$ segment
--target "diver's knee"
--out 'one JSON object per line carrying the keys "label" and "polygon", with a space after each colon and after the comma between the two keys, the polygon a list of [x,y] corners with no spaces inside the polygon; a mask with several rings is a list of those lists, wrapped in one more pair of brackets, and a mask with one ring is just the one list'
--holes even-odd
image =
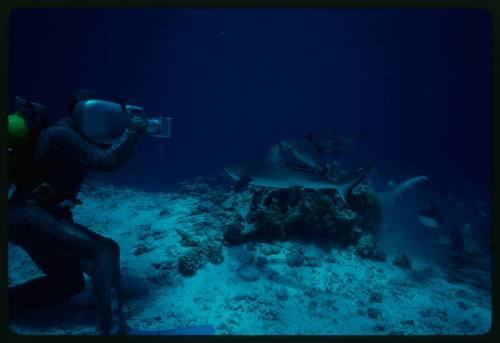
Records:
{"label": "diver's knee", "polygon": [[116,241],[110,239],[109,246],[110,244],[110,249],[113,254],[119,256],[120,254],[120,247]]}
{"label": "diver's knee", "polygon": [[120,254],[120,248],[118,244],[118,243],[113,240],[108,238],[104,238],[102,242],[102,247],[104,252],[113,256],[119,256]]}

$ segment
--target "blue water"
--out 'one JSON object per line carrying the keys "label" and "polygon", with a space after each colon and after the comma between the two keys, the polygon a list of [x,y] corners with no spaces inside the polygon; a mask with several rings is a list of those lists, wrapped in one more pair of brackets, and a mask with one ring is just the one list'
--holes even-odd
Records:
{"label": "blue water", "polygon": [[[492,159],[492,27],[489,13],[479,10],[276,10],[184,9],[180,10],[120,9],[94,10],[45,9],[15,11],[10,18],[9,105],[13,111],[15,95],[45,104],[53,121],[63,116],[67,97],[79,88],[93,89],[107,98],[119,97],[156,115],[171,115],[174,119],[173,139],[145,137],[131,158],[118,172],[105,176],[116,185],[154,192],[176,191],[180,182],[202,175],[212,175],[222,179],[223,166],[232,162],[263,157],[271,146],[283,139],[303,138],[308,132],[325,133],[333,127],[356,134],[369,127],[371,131],[356,150],[337,157],[344,170],[354,170],[375,158],[378,163],[369,177],[377,190],[384,191],[389,180],[400,181],[419,175],[428,175],[430,182],[417,191],[400,199],[400,217],[391,217],[391,234],[387,242],[388,250],[403,246],[422,255],[422,244],[434,234],[415,223],[415,213],[450,195],[466,205],[466,210],[446,202],[441,209],[447,218],[476,225],[490,225],[490,220],[477,215],[476,201],[486,201],[485,213],[491,218]],[[409,227],[403,234],[397,230],[398,225]]]}
{"label": "blue water", "polygon": [[[187,177],[205,173],[217,173],[225,163],[243,158],[258,158],[283,137],[302,138],[309,131],[318,132],[335,127],[356,133],[369,126],[371,131],[359,151],[344,158],[354,167],[375,156],[379,161],[379,170],[391,177],[419,174],[427,174],[438,188],[448,191],[461,187],[463,193],[475,192],[487,196],[491,187],[491,87],[492,39],[490,18],[486,12],[475,10],[113,10],[61,10],[19,10],[12,14],[9,75],[10,103],[13,107],[15,94],[37,100],[46,105],[54,119],[62,115],[67,97],[77,88],[91,88],[108,97],[120,96],[154,114],[171,114],[175,121],[174,138],[166,142],[151,138],[146,139],[127,165],[115,177],[118,182],[151,190],[168,189]],[[158,161],[158,144],[165,144],[165,159]]]}

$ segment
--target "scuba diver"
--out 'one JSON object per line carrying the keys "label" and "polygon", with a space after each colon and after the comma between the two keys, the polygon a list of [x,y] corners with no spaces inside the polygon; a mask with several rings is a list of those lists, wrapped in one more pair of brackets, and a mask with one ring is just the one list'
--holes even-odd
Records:
{"label": "scuba diver", "polygon": [[[25,160],[31,160],[30,163],[19,163],[25,168],[24,173],[14,170],[8,182],[15,182],[16,188],[8,203],[8,233],[10,242],[23,248],[45,275],[9,288],[9,308],[12,314],[19,310],[38,308],[63,302],[84,289],[84,272],[91,277],[92,289],[97,301],[100,318],[99,332],[103,334],[124,333],[127,329],[123,316],[120,295],[120,248],[116,242],[98,234],[73,221],[71,210],[78,201],[76,197],[89,169],[116,170],[127,160],[146,131],[146,121],[139,117],[134,116],[117,141],[110,145],[95,144],[83,136],[72,119],[75,106],[81,101],[102,98],[93,91],[81,90],[73,94],[67,102],[67,116],[52,125],[35,125],[43,131],[32,134],[38,137],[31,154],[25,154]],[[20,116],[15,118],[9,116],[9,137],[29,137],[28,120]],[[14,154],[17,149],[19,145],[9,149],[9,155]],[[33,168],[27,168],[31,163]]]}
{"label": "scuba diver", "polygon": [[11,316],[26,309],[33,309],[61,303],[82,291],[84,287],[84,273],[90,276],[100,315],[99,334],[151,335],[213,335],[214,329],[212,325],[156,330],[142,330],[129,327],[126,323],[122,312],[120,274],[120,249],[117,243],[90,230],[74,221],[71,210],[79,202],[77,195],[89,169],[114,171],[125,163],[143,136],[147,133],[155,137],[171,138],[171,118],[161,117],[150,117],[145,120],[142,108],[125,104],[123,101],[113,102],[103,100],[97,93],[87,90],[79,90],[70,97],[67,103],[67,116],[50,126],[42,114],[43,106],[18,98],[15,103],[20,109],[13,115],[9,116],[8,141],[9,182],[16,186],[13,194],[9,189],[8,214],[9,241],[25,250],[34,262],[45,275],[9,288],[9,308]]}

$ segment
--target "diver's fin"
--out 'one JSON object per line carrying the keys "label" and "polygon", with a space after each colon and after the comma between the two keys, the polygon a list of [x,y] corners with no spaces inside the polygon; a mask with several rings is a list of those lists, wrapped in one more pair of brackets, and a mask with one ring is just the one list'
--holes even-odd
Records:
{"label": "diver's fin", "polygon": [[126,335],[133,336],[152,336],[175,335],[214,335],[215,331],[214,327],[210,325],[205,326],[197,326],[176,328],[163,330],[144,330],[132,328],[128,328]]}

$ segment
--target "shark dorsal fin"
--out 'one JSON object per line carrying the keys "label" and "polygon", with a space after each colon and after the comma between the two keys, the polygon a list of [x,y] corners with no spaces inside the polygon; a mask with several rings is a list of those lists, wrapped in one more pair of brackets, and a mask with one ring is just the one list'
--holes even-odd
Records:
{"label": "shark dorsal fin", "polygon": [[267,161],[274,163],[279,163],[280,161],[280,144],[277,144],[270,149],[266,157]]}

